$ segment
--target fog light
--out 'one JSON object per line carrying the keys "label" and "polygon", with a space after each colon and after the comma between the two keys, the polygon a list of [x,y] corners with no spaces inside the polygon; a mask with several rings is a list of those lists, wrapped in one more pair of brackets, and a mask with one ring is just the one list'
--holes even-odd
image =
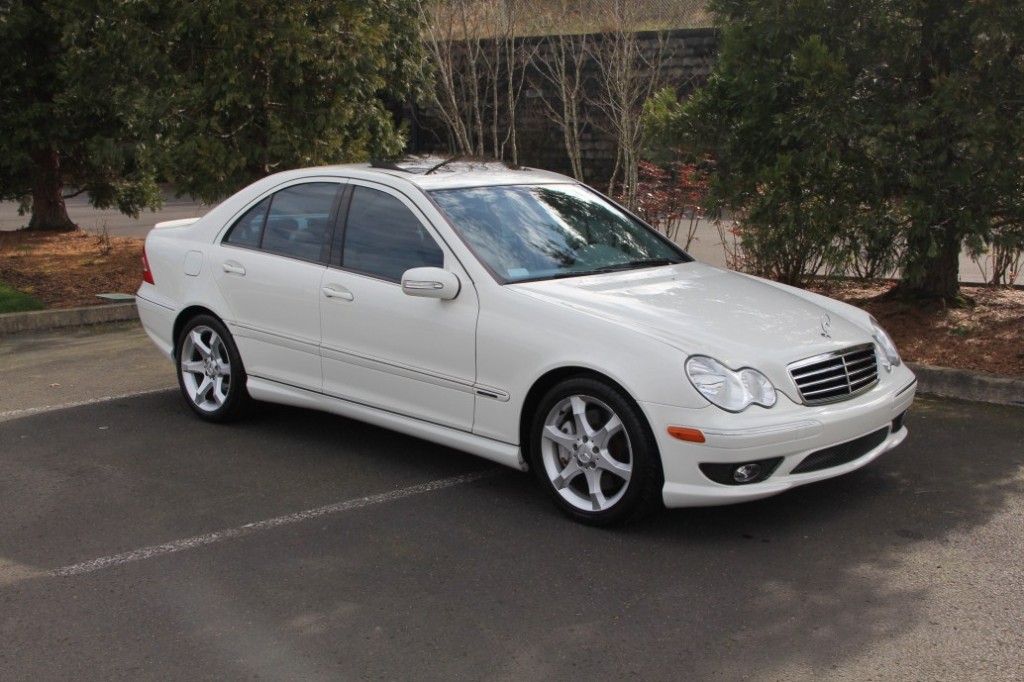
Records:
{"label": "fog light", "polygon": [[749,463],[737,467],[733,472],[732,477],[734,481],[741,484],[750,482],[760,477],[762,473],[762,466],[758,463]]}
{"label": "fog light", "polygon": [[747,485],[760,482],[769,478],[783,461],[783,457],[777,457],[739,464],[731,463],[702,463],[698,465],[701,472],[710,480],[720,484],[730,486]]}

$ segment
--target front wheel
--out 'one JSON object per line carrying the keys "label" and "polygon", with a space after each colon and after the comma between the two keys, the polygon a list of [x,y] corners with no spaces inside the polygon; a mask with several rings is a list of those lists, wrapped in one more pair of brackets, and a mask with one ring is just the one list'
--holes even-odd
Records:
{"label": "front wheel", "polygon": [[663,477],[657,445],[646,421],[635,404],[617,389],[603,382],[585,376],[564,381],[550,390],[540,403],[532,424],[530,449],[533,468],[542,485],[560,509],[576,520],[593,525],[611,525],[641,516],[660,506]]}
{"label": "front wheel", "polygon": [[223,422],[239,416],[250,401],[245,385],[245,374],[239,354],[230,334],[220,321],[210,315],[199,315],[187,323],[178,337],[176,348],[179,386],[190,408],[203,419],[215,422]]}

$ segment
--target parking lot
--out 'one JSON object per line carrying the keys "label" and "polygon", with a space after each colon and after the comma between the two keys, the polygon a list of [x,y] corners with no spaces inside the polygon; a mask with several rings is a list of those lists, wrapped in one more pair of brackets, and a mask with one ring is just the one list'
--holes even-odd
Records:
{"label": "parking lot", "polygon": [[1021,409],[921,397],[910,415],[908,442],[864,470],[757,503],[731,507],[669,511],[624,529],[598,530],[576,525],[559,515],[530,477],[448,449],[329,415],[269,406],[245,422],[219,427],[195,419],[175,390],[173,371],[134,324],[109,328],[0,338],[0,680],[871,680],[1018,680],[1024,663],[1024,414]]}

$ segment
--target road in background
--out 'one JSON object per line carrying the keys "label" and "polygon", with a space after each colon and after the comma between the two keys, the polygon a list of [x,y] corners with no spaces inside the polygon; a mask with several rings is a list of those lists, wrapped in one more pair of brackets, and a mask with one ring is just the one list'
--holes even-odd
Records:
{"label": "road in background", "polygon": [[[114,209],[96,209],[90,206],[85,194],[65,200],[69,217],[83,229],[99,232],[106,230],[110,235],[143,238],[155,223],[165,221],[204,216],[212,207],[185,197],[178,198],[170,191],[162,193],[164,204],[158,211],[143,210],[137,218],[125,215]],[[9,231],[19,229],[28,224],[29,216],[18,216],[18,205],[13,202],[0,202],[0,231]]]}

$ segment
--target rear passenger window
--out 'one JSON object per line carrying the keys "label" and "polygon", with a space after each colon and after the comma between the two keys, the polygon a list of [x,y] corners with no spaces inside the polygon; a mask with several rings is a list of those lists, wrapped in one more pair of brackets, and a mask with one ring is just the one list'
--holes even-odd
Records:
{"label": "rear passenger window", "polygon": [[259,246],[260,240],[267,211],[270,205],[270,197],[260,202],[244,214],[231,229],[224,241],[230,244],[255,248]]}
{"label": "rear passenger window", "polygon": [[353,192],[345,228],[342,267],[396,282],[400,281],[402,274],[410,268],[426,266],[442,267],[444,262],[443,252],[418,219],[400,200],[386,193],[357,185]]}
{"label": "rear passenger window", "polygon": [[287,188],[262,201],[244,214],[231,229],[224,241],[229,244],[254,247],[267,251],[310,261],[326,261],[329,249],[330,218],[340,186],[335,183],[310,183]]}

